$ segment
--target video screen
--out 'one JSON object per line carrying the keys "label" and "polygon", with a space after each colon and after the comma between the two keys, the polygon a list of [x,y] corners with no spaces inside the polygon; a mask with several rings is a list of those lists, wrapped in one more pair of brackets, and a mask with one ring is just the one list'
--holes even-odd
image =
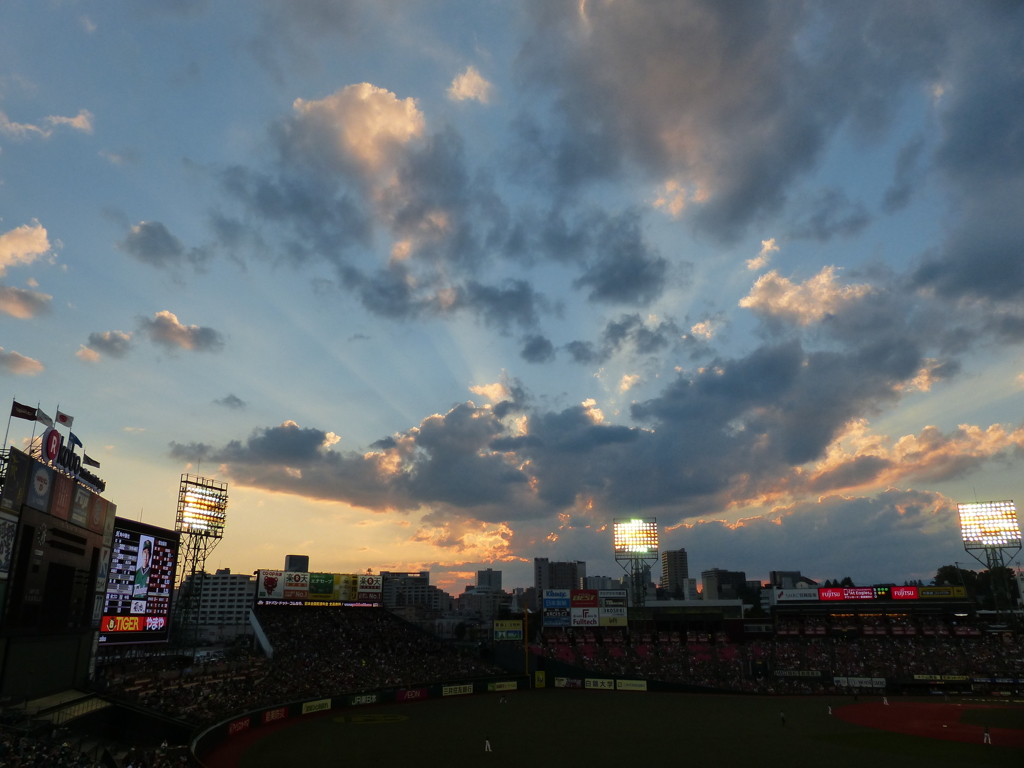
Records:
{"label": "video screen", "polygon": [[166,642],[170,635],[170,615],[180,536],[175,532],[116,517],[106,589],[104,595],[99,640],[100,644]]}

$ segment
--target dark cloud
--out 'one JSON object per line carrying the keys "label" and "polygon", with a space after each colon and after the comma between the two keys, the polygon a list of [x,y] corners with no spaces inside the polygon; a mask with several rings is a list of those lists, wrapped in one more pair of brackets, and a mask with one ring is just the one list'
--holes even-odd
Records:
{"label": "dark cloud", "polygon": [[802,502],[789,507],[780,515],[742,520],[739,524],[701,522],[664,534],[663,538],[698,554],[705,567],[715,566],[746,571],[753,578],[766,578],[769,570],[796,569],[816,580],[850,575],[858,584],[910,578],[912,573],[923,579],[953,558],[960,545],[955,509],[949,500],[939,494],[891,489],[872,497],[827,496],[817,501]]}
{"label": "dark cloud", "polygon": [[132,348],[132,334],[119,331],[89,333],[87,347],[103,355],[115,358],[124,358]]}
{"label": "dark cloud", "polygon": [[213,352],[223,349],[224,341],[222,335],[213,328],[182,324],[174,314],[168,311],[160,311],[152,318],[139,318],[139,326],[149,337],[152,342],[172,350],[183,349],[202,352]]}
{"label": "dark cloud", "polygon": [[795,239],[812,239],[822,242],[826,242],[837,236],[849,237],[857,234],[865,228],[870,221],[870,217],[862,204],[851,202],[841,189],[832,188],[819,191],[814,197],[799,206],[800,212],[789,233],[789,237]]}
{"label": "dark cloud", "polygon": [[247,407],[247,403],[235,395],[229,393],[229,394],[221,398],[214,400],[214,404],[235,410],[243,410]]}
{"label": "dark cloud", "polygon": [[609,220],[597,237],[594,257],[582,275],[574,282],[574,286],[590,289],[588,298],[593,301],[613,303],[649,304],[663,293],[669,263],[654,251],[644,240],[640,230],[640,216],[634,212]]}
{"label": "dark cloud", "polygon": [[907,144],[902,147],[897,155],[894,176],[892,183],[885,193],[882,206],[883,210],[887,213],[892,214],[904,209],[909,203],[919,180],[920,170],[920,162],[925,146],[924,137],[919,134],[912,138]]}
{"label": "dark cloud", "polygon": [[942,247],[925,257],[914,276],[917,285],[932,287],[947,299],[967,296],[1004,301],[1019,299],[1024,291],[1024,218],[1020,214],[1020,200],[1024,198],[1024,7],[1018,3],[987,3],[963,19],[963,33],[959,42],[962,66],[950,69],[942,82],[944,90],[938,103],[942,138],[935,155],[935,168],[952,190],[954,217]]}
{"label": "dark cloud", "polygon": [[204,249],[196,248],[188,249],[163,223],[143,221],[132,227],[124,239],[116,243],[117,247],[128,255],[145,264],[159,268],[177,266],[188,263],[200,268],[208,259],[209,255]]}
{"label": "dark cloud", "polygon": [[783,208],[789,187],[817,165],[830,139],[846,124],[865,141],[879,139],[893,119],[904,89],[915,82],[934,82],[954,20],[967,12],[952,4],[924,9],[912,3],[833,4],[827,7],[765,2],[722,4],[691,2],[653,4],[635,0],[581,5],[573,0],[535,0],[527,5],[532,31],[519,59],[533,87],[552,93],[552,125],[543,130],[530,119],[520,120],[518,159],[547,180],[568,189],[593,180],[615,179],[628,167],[640,168],[660,180],[677,176],[692,198],[702,188],[708,199],[690,208],[699,227],[728,240],[739,236],[749,223]]}
{"label": "dark cloud", "polygon": [[545,363],[550,362],[555,359],[555,350],[551,341],[546,337],[539,335],[527,336],[523,341],[523,346],[519,357],[530,363]]}
{"label": "dark cloud", "polygon": [[598,342],[575,340],[564,346],[574,362],[582,364],[601,364],[619,352],[637,355],[650,355],[674,350],[682,346],[690,347],[692,355],[707,351],[707,346],[690,334],[683,333],[674,320],[670,319],[654,322],[646,322],[636,313],[621,315],[616,319],[607,322]]}

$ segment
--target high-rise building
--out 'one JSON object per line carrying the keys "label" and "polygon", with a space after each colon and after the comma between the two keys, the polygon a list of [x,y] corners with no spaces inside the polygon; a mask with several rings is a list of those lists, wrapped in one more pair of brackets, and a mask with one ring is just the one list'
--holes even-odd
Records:
{"label": "high-rise building", "polygon": [[615,579],[605,576],[586,576],[582,578],[582,589],[603,590],[622,589],[622,584],[621,579]]}
{"label": "high-rise building", "polygon": [[534,558],[534,585],[540,595],[544,589],[581,589],[582,581],[586,576],[586,561],[551,562],[548,558]]}
{"label": "high-rise building", "polygon": [[502,591],[502,570],[495,571],[489,568],[477,572],[477,576],[476,587],[489,587],[498,591]]}
{"label": "high-rise building", "polygon": [[285,571],[302,572],[309,572],[309,556],[305,555],[286,555],[284,569]]}
{"label": "high-rise building", "polygon": [[[212,574],[197,574],[201,584],[198,610],[199,638],[208,641],[226,640],[249,632],[249,613],[255,597],[257,584],[253,576],[245,574],[232,574],[230,569],[221,569]],[[184,580],[183,587],[191,585],[193,575],[189,574]]]}
{"label": "high-rise building", "polygon": [[674,597],[677,590],[683,592],[683,581],[689,578],[687,552],[682,548],[678,550],[662,552],[662,571],[661,584],[662,588],[669,598]]}
{"label": "high-rise building", "polygon": [[382,601],[386,607],[391,608],[415,605],[438,611],[450,610],[453,598],[442,590],[429,583],[430,571],[410,572],[397,572],[381,571],[382,587]]}
{"label": "high-rise building", "polygon": [[746,572],[736,572],[715,568],[702,572],[703,600],[738,599],[746,586]]}

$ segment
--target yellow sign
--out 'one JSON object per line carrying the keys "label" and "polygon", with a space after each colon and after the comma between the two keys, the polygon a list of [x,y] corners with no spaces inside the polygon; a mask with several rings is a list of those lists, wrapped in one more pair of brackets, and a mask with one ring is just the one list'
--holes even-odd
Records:
{"label": "yellow sign", "polygon": [[647,680],[616,680],[616,686],[617,690],[647,691]]}
{"label": "yellow sign", "polygon": [[331,709],[331,699],[322,699],[320,700],[312,701],[303,703],[302,708],[302,713],[303,715],[311,713]]}
{"label": "yellow sign", "polygon": [[535,688],[546,688],[546,675],[544,671],[535,671]]}

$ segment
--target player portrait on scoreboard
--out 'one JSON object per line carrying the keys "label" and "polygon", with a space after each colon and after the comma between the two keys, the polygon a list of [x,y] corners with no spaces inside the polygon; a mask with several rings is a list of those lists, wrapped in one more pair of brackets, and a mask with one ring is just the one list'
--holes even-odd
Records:
{"label": "player portrait on scoreboard", "polygon": [[147,597],[153,554],[154,541],[152,536],[140,536],[139,549],[136,564],[132,594],[133,599],[143,598]]}

